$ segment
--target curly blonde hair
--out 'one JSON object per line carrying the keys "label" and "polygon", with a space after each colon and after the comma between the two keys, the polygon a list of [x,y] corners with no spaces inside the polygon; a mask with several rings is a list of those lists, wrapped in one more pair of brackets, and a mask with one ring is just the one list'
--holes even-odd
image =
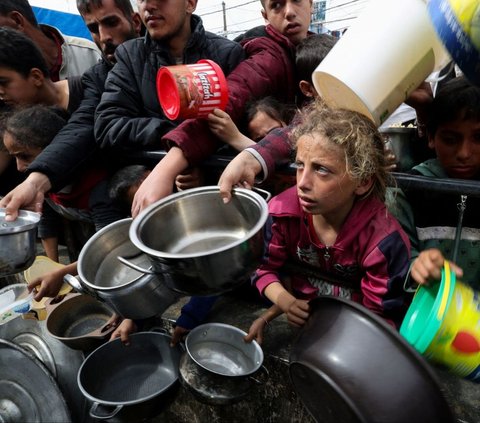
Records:
{"label": "curly blonde hair", "polygon": [[383,139],[372,121],[362,114],[351,110],[330,108],[325,105],[319,98],[309,106],[300,111],[295,120],[299,123],[292,131],[291,139],[295,147],[300,136],[317,134],[326,138],[331,142],[344,150],[347,173],[353,180],[364,181],[372,177],[374,182],[371,188],[362,198],[373,195],[383,201],[390,176],[386,168]]}

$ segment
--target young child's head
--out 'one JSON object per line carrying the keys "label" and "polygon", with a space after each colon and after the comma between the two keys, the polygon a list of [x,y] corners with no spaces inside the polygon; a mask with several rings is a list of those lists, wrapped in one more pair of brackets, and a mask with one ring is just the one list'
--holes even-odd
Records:
{"label": "young child's head", "polygon": [[126,210],[130,210],[133,199],[138,188],[151,171],[146,166],[140,165],[129,165],[117,171],[111,178],[109,182],[108,189],[109,197],[118,205]]}
{"label": "young child's head", "polygon": [[462,76],[449,81],[438,90],[431,105],[427,125],[427,133],[430,147],[435,150],[438,159],[449,177],[465,179],[480,178],[480,87],[475,86]]}
{"label": "young child's head", "polygon": [[6,121],[3,136],[3,142],[5,147],[11,156],[15,157],[18,171],[22,172],[26,171],[27,167],[35,158],[52,140],[67,122],[68,118],[68,113],[61,108],[41,105],[37,105],[15,111]]}
{"label": "young child's head", "polygon": [[301,122],[293,131],[292,137],[296,144],[297,187],[302,207],[307,213],[323,215],[348,212],[357,198],[364,198],[370,194],[384,200],[387,181],[383,142],[373,122],[360,113],[342,109],[330,109],[318,101],[305,110],[300,116]]}
{"label": "young child's head", "polygon": [[0,44],[2,47],[0,50],[0,99],[10,105],[26,105],[39,102],[36,96],[40,85],[42,85],[44,80],[49,77],[48,67],[41,52],[36,46],[33,41],[22,33],[13,29],[6,27],[4,28],[0,27]]}
{"label": "young child's head", "polygon": [[257,141],[265,137],[273,129],[287,126],[292,119],[295,112],[294,107],[282,103],[272,96],[267,96],[259,100],[248,103],[246,107],[246,118],[248,135],[252,140]]}
{"label": "young child's head", "polygon": [[290,40],[293,44],[297,44],[307,36],[312,14],[313,8],[312,4],[314,0],[260,0],[263,8],[262,13],[263,18],[278,31]]}
{"label": "young child's head", "polygon": [[314,71],[327,55],[336,43],[337,38],[327,34],[319,34],[317,35],[312,35],[306,38],[299,43],[296,48],[295,65],[297,77],[300,89],[305,97],[316,97],[317,93],[313,85],[312,79],[312,75]]}

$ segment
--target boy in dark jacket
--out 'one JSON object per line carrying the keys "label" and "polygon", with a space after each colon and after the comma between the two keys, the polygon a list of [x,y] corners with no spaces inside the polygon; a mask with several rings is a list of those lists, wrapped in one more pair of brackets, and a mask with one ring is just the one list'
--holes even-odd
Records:
{"label": "boy in dark jacket", "polygon": [[196,63],[199,59],[210,59],[217,63],[227,75],[235,68],[244,57],[244,53],[240,45],[223,37],[205,31],[200,17],[193,14],[198,0],[176,1],[151,0],[138,2],[139,13],[147,29],[147,33],[144,38],[130,41],[119,47],[116,52],[117,62],[111,71],[105,85],[105,91],[96,112],[95,127],[95,136],[101,148],[112,147],[116,150],[130,156],[132,151],[161,149],[161,137],[176,126],[179,122],[171,121],[163,114],[157,97],[156,82],[156,75],[159,68],[165,66]]}

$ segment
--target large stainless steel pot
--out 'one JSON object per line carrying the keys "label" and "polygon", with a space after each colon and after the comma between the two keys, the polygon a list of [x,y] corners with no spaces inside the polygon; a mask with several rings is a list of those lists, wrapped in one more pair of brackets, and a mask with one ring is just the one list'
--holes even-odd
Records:
{"label": "large stainless steel pot", "polygon": [[41,214],[20,209],[18,217],[15,221],[9,222],[5,221],[5,209],[1,207],[0,212],[0,277],[18,273],[28,268],[33,262],[35,258],[35,247],[37,226],[40,219]]}
{"label": "large stainless steel pot", "polygon": [[130,335],[130,346],[125,346],[119,338],[109,342],[97,348],[87,357],[79,370],[77,380],[80,389],[87,399],[93,402],[89,414],[96,419],[110,419],[114,417],[118,420],[127,422],[138,421],[155,416],[171,401],[176,392],[174,388],[178,380],[178,368],[182,351],[180,346],[170,347],[171,337],[165,334],[154,332],[141,332]]}
{"label": "large stainless steel pot", "polygon": [[231,201],[227,204],[223,203],[217,186],[206,186],[176,193],[151,205],[135,218],[130,229],[130,238],[135,246],[150,257],[155,272],[159,273],[170,288],[185,295],[205,295],[218,294],[232,289],[244,282],[249,273],[256,268],[263,254],[263,228],[268,216],[267,202],[258,194],[250,190],[235,188]]}
{"label": "large stainless steel pot", "polygon": [[313,417],[320,422],[376,423],[385,422],[395,423],[414,422],[454,422],[452,413],[444,397],[438,380],[427,362],[387,323],[361,305],[335,297],[319,297],[310,302],[311,315],[292,346],[289,367],[290,376],[296,391]]}
{"label": "large stainless steel pot", "polygon": [[105,302],[119,314],[125,318],[138,319],[150,318],[163,312],[178,299],[179,295],[168,288],[159,275],[137,271],[119,261],[118,257],[129,257],[131,262],[140,267],[149,267],[149,259],[129,240],[129,230],[132,220],[128,218],[113,223],[105,227],[94,235],[81,250],[78,261],[78,279],[68,275],[65,280],[77,291],[89,294]]}

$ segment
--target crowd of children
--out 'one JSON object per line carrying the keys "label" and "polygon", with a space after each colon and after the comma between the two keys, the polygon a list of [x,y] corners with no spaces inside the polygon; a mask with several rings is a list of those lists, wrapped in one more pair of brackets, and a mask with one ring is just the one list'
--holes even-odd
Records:
{"label": "crowd of children", "polygon": [[[221,147],[236,154],[218,181],[225,202],[229,202],[232,186],[252,187],[256,181],[270,177],[281,166],[291,162],[297,171],[294,183],[269,201],[269,218],[265,228],[265,256],[250,280],[270,308],[252,323],[246,340],[263,340],[265,324],[284,312],[292,326],[302,326],[309,317],[309,300],[319,295],[331,295],[357,302],[398,328],[412,297],[405,287],[411,280],[418,285],[438,280],[445,260],[450,260],[457,275],[476,289],[480,289],[480,229],[478,224],[479,198],[463,194],[459,183],[458,195],[395,188],[381,134],[368,118],[354,111],[328,108],[317,95],[311,79],[312,73],[337,41],[331,36],[309,34],[312,0],[261,1],[267,25],[241,41],[241,45],[206,32],[194,12],[197,0],[188,0],[182,7],[159,1],[139,2],[139,16],[131,10],[131,5],[113,6],[87,0],[78,2],[108,66],[100,73],[101,89],[89,98],[90,80],[77,78],[53,83],[41,53],[28,37],[10,28],[0,28],[0,39],[7,48],[0,53],[0,98],[10,106],[0,121],[4,148],[16,160],[18,171],[30,174],[25,182],[0,200],[12,219],[21,206],[31,207],[47,193],[39,234],[48,256],[58,261],[56,229],[61,225],[48,221],[51,215],[92,223],[96,230],[123,217],[138,215],[146,206],[176,190],[185,190],[205,183],[198,165]],[[437,156],[410,169],[411,175],[479,181],[480,177],[480,89],[461,76],[444,83],[427,103],[420,106],[428,144]],[[202,58],[217,60],[227,75],[230,97],[226,110],[214,110],[207,118],[176,122],[166,119],[157,103],[152,74],[161,66],[194,61]],[[89,150],[81,169],[53,189],[51,182],[41,189],[28,182],[38,156],[55,141],[58,133],[71,122],[66,110],[78,119],[77,109],[81,111],[86,136],[77,140],[80,152]],[[173,344],[206,319],[216,297],[194,297],[183,308],[172,337]],[[103,42],[91,15],[112,7],[124,20],[118,29],[121,42]],[[56,294],[61,285],[61,272],[34,280],[28,288],[37,291],[35,299]],[[157,164],[133,163],[134,151],[168,148],[166,156]],[[138,326],[126,318],[112,335],[128,343],[128,335]],[[145,37],[135,38],[140,17],[146,29]],[[171,19],[165,27],[158,24],[156,17],[162,13]],[[67,161],[76,155],[66,148],[62,150]],[[289,264],[304,271],[288,272]],[[89,108],[82,100],[86,94]]]}

